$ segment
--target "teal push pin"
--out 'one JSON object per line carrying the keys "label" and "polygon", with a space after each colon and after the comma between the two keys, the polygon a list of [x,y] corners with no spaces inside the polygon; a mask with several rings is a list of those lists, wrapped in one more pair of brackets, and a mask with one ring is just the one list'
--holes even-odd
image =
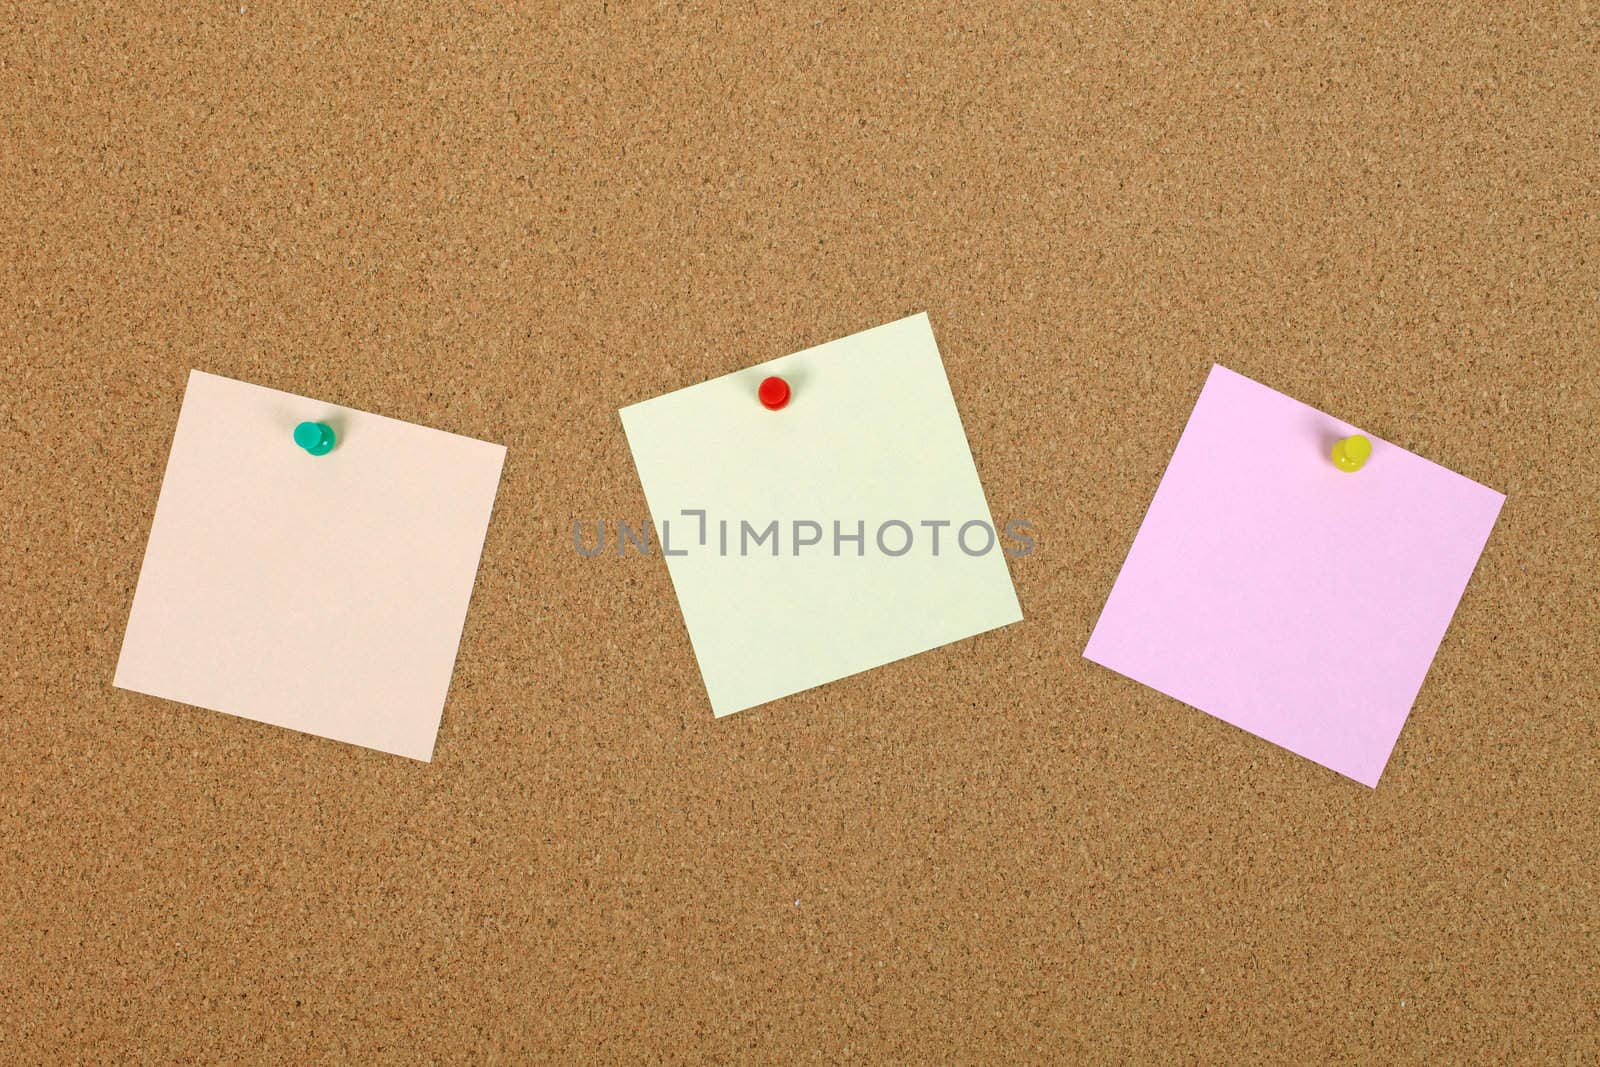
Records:
{"label": "teal push pin", "polygon": [[328,424],[307,421],[297,425],[293,434],[295,443],[312,455],[317,456],[325,455],[335,447],[336,437],[334,430]]}

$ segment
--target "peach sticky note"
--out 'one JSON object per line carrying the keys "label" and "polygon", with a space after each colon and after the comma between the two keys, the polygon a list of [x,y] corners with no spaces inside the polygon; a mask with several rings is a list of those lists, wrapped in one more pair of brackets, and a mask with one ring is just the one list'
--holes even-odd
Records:
{"label": "peach sticky note", "polygon": [[1329,458],[1333,443],[1359,430],[1251,380],[1215,365],[1206,382],[1084,653],[1085,657],[1369,786],[1376,786],[1505,499],[1495,491],[1371,435],[1372,455],[1359,472],[1342,472]]}
{"label": "peach sticky note", "polygon": [[[421,760],[430,760],[505,454],[501,446],[196,371],[189,377],[113,684],[127,689]],[[327,455],[314,456],[295,445],[293,430],[302,421],[322,422],[335,429],[338,444]]]}

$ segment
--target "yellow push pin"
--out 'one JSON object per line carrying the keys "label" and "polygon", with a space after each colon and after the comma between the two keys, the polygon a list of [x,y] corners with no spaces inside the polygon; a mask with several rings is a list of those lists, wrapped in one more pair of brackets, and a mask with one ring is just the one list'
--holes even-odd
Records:
{"label": "yellow push pin", "polygon": [[1339,440],[1332,448],[1331,457],[1335,465],[1342,471],[1353,472],[1360,470],[1370,457],[1372,449],[1371,443],[1365,436],[1358,434]]}

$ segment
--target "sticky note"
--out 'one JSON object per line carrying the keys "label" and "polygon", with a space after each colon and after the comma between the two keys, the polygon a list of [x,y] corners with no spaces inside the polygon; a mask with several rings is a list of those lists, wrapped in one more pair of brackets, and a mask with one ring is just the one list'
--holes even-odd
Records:
{"label": "sticky note", "polygon": [[[431,758],[503,462],[502,446],[196,371],[189,376],[113,682],[121,688],[422,760]],[[295,443],[294,429],[307,419],[330,426],[338,443],[324,455],[312,455]]]}
{"label": "sticky note", "polygon": [[1341,471],[1331,459],[1332,444],[1358,431],[1351,426],[1225,368],[1214,366],[1083,653],[1087,658],[1371,787],[1376,786],[1504,501],[1504,495],[1370,434],[1371,456],[1357,472]]}
{"label": "sticky note", "polygon": [[[724,716],[1021,620],[1005,552],[1025,552],[1023,527],[994,526],[928,318],[917,315],[626,407],[620,413],[653,521],[655,551],[664,556],[714,714]],[[788,401],[776,411],[762,404],[761,383],[774,375],[789,385]]]}

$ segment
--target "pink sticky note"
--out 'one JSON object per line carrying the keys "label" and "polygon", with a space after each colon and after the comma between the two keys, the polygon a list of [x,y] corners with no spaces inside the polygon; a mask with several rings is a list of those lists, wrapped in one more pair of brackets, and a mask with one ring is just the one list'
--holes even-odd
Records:
{"label": "pink sticky note", "polygon": [[1341,472],[1328,457],[1334,442],[1359,430],[1225,368],[1214,365],[1083,655],[1089,659],[1369,786],[1376,785],[1505,499],[1504,495],[1373,436],[1371,457],[1359,472]]}
{"label": "pink sticky note", "polygon": [[[505,454],[502,446],[196,371],[189,377],[115,675],[118,687],[418,759],[431,758]],[[294,443],[293,428],[301,421],[323,421],[335,429],[339,442],[328,455],[312,456]]]}

